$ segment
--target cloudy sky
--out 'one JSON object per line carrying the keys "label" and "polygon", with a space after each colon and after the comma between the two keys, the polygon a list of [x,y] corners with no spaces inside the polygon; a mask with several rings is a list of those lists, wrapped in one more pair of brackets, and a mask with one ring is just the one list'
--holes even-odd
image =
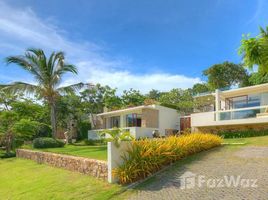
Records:
{"label": "cloudy sky", "polygon": [[75,83],[81,81],[85,82],[106,84],[116,88],[120,91],[131,88],[138,89],[144,93],[153,88],[164,91],[174,88],[187,88],[198,82],[203,82],[202,71],[213,64],[225,61],[240,62],[242,58],[236,53],[243,33],[250,33],[255,36],[258,32],[258,26],[268,26],[268,3],[261,0],[224,0],[153,0],[149,1],[139,0],[134,1],[128,0],[78,0],[74,1],[54,0],[39,1],[33,0],[0,0],[0,83],[8,83],[16,80],[33,82],[30,75],[13,65],[8,66],[3,62],[6,56],[23,54],[26,49],[31,47],[44,49],[48,53],[61,50],[66,53],[67,61],[78,66],[79,72],[78,76],[67,75],[63,84]]}

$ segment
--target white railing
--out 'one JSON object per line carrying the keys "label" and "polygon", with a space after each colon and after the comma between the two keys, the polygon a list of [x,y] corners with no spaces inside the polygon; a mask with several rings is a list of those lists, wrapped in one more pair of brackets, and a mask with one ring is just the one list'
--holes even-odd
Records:
{"label": "white railing", "polygon": [[266,106],[261,106],[251,107],[235,109],[220,111],[215,111],[215,115],[218,115],[217,118],[219,121],[226,120],[246,119],[251,118],[256,118],[256,115],[260,113],[264,113],[266,108],[267,108],[267,104]]}
{"label": "white railing", "polygon": [[215,121],[216,122],[221,122],[231,120],[240,120],[245,119],[256,118],[257,114],[262,113],[264,113],[268,105],[263,106],[251,107],[228,110],[224,110],[209,112],[200,113],[196,113],[191,115],[191,125],[192,127],[205,126],[216,125]]}

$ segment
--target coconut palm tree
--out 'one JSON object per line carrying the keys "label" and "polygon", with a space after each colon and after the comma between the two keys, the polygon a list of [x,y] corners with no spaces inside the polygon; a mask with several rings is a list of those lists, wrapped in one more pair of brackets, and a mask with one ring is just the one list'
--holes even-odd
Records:
{"label": "coconut palm tree", "polygon": [[250,69],[252,69],[254,65],[258,65],[259,69],[259,72],[264,73],[268,73],[268,26],[264,29],[260,27],[260,33],[257,37],[253,38],[247,37],[249,36],[243,38],[241,42],[241,46],[239,50],[239,54],[241,54],[243,58],[244,65]]}
{"label": "coconut palm tree", "polygon": [[63,75],[69,72],[77,75],[77,68],[73,65],[65,63],[65,57],[63,52],[54,52],[47,58],[43,50],[39,49],[28,49],[24,55],[18,56],[11,56],[6,58],[7,65],[12,63],[16,64],[26,71],[30,73],[34,78],[35,84],[23,82],[16,82],[6,85],[1,85],[5,90],[10,91],[14,93],[20,92],[24,92],[30,94],[34,94],[38,97],[46,101],[50,107],[51,122],[52,130],[52,135],[55,139],[57,130],[56,111],[56,101],[58,97],[62,94],[72,93],[76,90],[79,90],[83,85],[83,83],[78,83],[73,85],[65,86],[61,86],[62,80]]}

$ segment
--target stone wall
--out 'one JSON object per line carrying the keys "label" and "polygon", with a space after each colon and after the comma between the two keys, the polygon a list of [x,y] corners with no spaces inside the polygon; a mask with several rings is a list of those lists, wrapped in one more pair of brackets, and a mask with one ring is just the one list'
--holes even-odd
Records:
{"label": "stone wall", "polygon": [[148,109],[144,108],[146,109],[142,109],[142,125],[141,125],[142,127],[153,128],[159,128],[159,112],[158,110]]}
{"label": "stone wall", "polygon": [[31,159],[41,164],[47,164],[54,167],[63,168],[72,171],[80,172],[81,173],[96,177],[104,180],[107,181],[108,177],[108,167],[107,162],[98,160],[80,157],[65,155],[46,152],[41,152],[23,149],[17,149],[16,152],[16,156],[19,158]]}

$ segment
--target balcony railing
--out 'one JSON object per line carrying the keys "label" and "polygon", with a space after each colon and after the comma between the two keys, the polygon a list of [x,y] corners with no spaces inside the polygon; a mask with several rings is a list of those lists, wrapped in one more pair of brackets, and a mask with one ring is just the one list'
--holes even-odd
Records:
{"label": "balcony railing", "polygon": [[218,119],[219,121],[224,120],[232,120],[241,119],[256,118],[257,114],[262,113],[264,113],[268,105],[266,106],[261,106],[255,107],[243,108],[230,110],[224,111],[219,111],[215,112],[215,119],[217,119],[216,115],[218,115]]}

